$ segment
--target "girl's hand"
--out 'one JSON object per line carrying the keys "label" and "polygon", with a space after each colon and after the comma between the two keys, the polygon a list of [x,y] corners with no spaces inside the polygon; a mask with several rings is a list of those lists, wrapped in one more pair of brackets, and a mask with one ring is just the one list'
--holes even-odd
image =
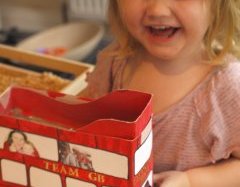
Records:
{"label": "girl's hand", "polygon": [[155,173],[153,178],[154,180],[154,187],[156,186],[157,187],[190,187],[190,183],[186,172],[174,171],[167,171],[169,172],[164,172],[156,174]]}

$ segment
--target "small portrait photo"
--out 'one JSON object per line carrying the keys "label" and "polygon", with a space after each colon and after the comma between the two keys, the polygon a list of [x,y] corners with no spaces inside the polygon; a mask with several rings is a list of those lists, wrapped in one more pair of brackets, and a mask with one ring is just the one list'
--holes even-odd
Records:
{"label": "small portrait photo", "polygon": [[58,141],[59,149],[59,156],[60,160],[62,163],[67,165],[76,167],[92,171],[94,171],[92,164],[91,157],[89,154],[81,152],[78,148],[74,147],[72,147],[69,143],[60,141],[59,143]]}
{"label": "small portrait photo", "polygon": [[66,142],[59,141],[58,143],[59,151],[59,158],[62,163],[66,165],[77,167],[79,167],[78,164],[76,157],[76,155],[74,155],[74,154],[71,150],[70,144]]}
{"label": "small portrait photo", "polygon": [[74,147],[73,146],[72,150],[74,154],[75,156],[76,154],[76,157],[78,164],[80,168],[92,171],[94,171],[93,165],[92,164],[91,155],[85,152],[79,150],[78,148]]}
{"label": "small portrait photo", "polygon": [[40,157],[39,156],[38,152],[33,144],[29,141],[27,136],[24,132],[17,130],[12,130],[8,135],[7,139],[4,143],[4,149],[9,151],[11,152],[15,152],[31,156],[38,157]]}

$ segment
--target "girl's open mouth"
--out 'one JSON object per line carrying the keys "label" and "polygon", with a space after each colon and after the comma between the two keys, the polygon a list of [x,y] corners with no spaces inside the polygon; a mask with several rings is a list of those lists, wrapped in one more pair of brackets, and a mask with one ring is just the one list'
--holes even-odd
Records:
{"label": "girl's open mouth", "polygon": [[169,38],[170,38],[176,34],[180,29],[179,27],[163,26],[148,26],[147,28],[151,35],[155,36],[153,37]]}

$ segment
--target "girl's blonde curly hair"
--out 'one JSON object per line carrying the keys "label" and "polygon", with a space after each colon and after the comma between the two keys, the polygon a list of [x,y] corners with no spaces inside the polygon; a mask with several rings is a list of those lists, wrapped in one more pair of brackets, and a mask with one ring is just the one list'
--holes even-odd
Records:
{"label": "girl's blonde curly hair", "polygon": [[[223,62],[221,59],[227,54],[231,54],[240,59],[240,0],[213,0],[211,3],[211,16],[210,25],[205,35],[204,40],[204,44],[208,53],[209,57],[212,62],[219,63]],[[120,46],[118,53],[117,51],[119,57],[124,57],[128,56],[132,54],[139,48],[139,44],[130,34],[123,23],[121,18],[121,14],[118,5],[118,0],[109,0],[109,11],[108,13],[110,26],[113,34],[116,38],[117,41]]]}

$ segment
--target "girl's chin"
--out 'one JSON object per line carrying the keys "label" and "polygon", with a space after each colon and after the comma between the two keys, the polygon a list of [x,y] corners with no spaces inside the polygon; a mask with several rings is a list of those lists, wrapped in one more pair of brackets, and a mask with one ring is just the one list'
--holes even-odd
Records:
{"label": "girl's chin", "polygon": [[178,55],[177,53],[173,53],[173,51],[169,51],[171,52],[160,52],[162,53],[158,52],[159,53],[155,52],[157,53],[152,52],[148,55],[150,55],[150,59],[154,60],[163,61],[173,61],[178,59]]}
{"label": "girl's chin", "polygon": [[140,52],[140,56],[141,56],[147,59],[152,60],[158,60],[171,61],[178,60],[179,55],[182,51],[183,48],[181,46],[175,47],[177,46],[158,46],[147,44],[145,42],[145,46],[144,44],[143,47]]}

